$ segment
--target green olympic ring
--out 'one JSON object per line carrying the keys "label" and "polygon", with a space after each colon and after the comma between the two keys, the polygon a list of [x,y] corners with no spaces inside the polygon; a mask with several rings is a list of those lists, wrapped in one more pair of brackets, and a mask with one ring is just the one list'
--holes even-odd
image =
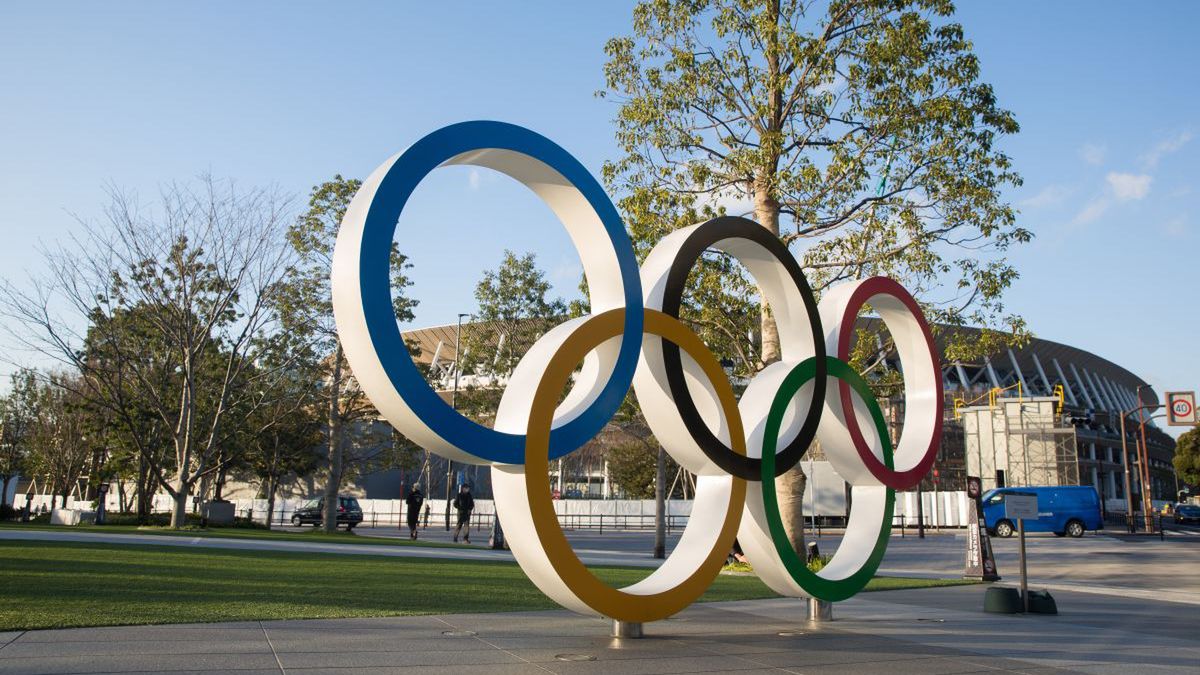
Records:
{"label": "green olympic ring", "polygon": [[[775,455],[780,427],[791,400],[805,384],[815,377],[816,358],[808,358],[793,368],[785,378],[774,398],[765,423],[761,467],[763,500],[769,528],[776,551],[794,581],[815,598],[832,602],[844,600],[858,593],[875,574],[884,556],[891,531],[894,505],[895,491],[890,487],[886,488],[885,506],[879,534],[872,550],[864,564],[855,572],[841,579],[827,578],[811,571],[804,560],[793,549],[781,519],[774,480]],[[847,363],[831,356],[826,356],[828,375],[846,382],[862,398],[872,417],[883,448],[883,460],[888,469],[893,469],[893,447],[887,432],[887,425],[882,411],[867,382]]]}

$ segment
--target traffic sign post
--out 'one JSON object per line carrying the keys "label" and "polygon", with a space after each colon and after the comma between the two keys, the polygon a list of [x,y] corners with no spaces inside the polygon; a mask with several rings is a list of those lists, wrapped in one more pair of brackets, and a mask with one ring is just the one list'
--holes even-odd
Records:
{"label": "traffic sign post", "polygon": [[1164,393],[1166,401],[1167,415],[1167,424],[1173,426],[1193,426],[1200,422],[1200,416],[1198,416],[1194,391],[1169,391]]}
{"label": "traffic sign post", "polygon": [[1025,526],[1024,521],[1028,518],[1036,519],[1038,515],[1037,495],[1033,493],[1006,493],[1004,497],[1006,518],[1010,520],[1016,520],[1018,527],[1019,545],[1020,581],[1021,594],[1025,613],[1029,613],[1029,599],[1027,581]]}

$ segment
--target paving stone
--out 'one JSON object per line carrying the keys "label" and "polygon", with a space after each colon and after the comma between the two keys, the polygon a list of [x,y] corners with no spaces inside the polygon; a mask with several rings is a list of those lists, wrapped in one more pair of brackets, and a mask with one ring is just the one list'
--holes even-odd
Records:
{"label": "paving stone", "polygon": [[0,632],[0,650],[4,649],[6,646],[14,641],[22,635],[23,631],[8,631],[4,632]]}
{"label": "paving stone", "polygon": [[128,626],[29,631],[21,637],[20,642],[80,642],[91,641],[114,642],[148,642],[152,641],[175,642],[231,642],[241,640],[261,640],[264,633],[257,623],[230,628],[223,624],[211,624],[196,626],[169,625],[165,626]]}
{"label": "paving stone", "polygon": [[279,659],[285,670],[310,667],[403,667],[436,666],[454,670],[463,665],[502,664],[521,663],[521,659],[500,650],[490,648],[485,650],[409,651],[403,652],[371,652],[351,651],[336,653],[329,652],[281,653]]}
{"label": "paving stone", "polygon": [[494,649],[487,644],[471,637],[448,637],[440,634],[423,637],[412,637],[397,630],[387,633],[375,631],[365,635],[342,630],[336,631],[320,631],[290,632],[281,636],[277,631],[269,632],[272,647],[280,654],[293,653],[346,652],[357,651],[391,653],[413,651],[466,651]]}
{"label": "paving stone", "polygon": [[521,675],[527,675],[541,673],[554,673],[531,664],[479,664],[455,666],[452,670],[445,666],[422,666],[387,668],[342,668],[288,669],[288,673],[302,673],[306,675],[339,675],[343,673],[352,673],[356,675],[451,675]]}
{"label": "paving stone", "polygon": [[[184,642],[150,640],[133,648],[128,641],[92,641],[18,641],[8,646],[3,653],[3,659],[29,658],[46,656],[83,657],[130,654],[131,650],[140,655],[203,655],[212,653],[215,642],[190,641]],[[260,631],[257,639],[220,642],[220,652],[228,654],[249,654],[260,653],[271,654],[271,647]]]}
{"label": "paving stone", "polygon": [[737,657],[708,655],[704,656],[654,658],[647,658],[585,662],[562,662],[554,664],[541,664],[557,673],[576,675],[663,675],[679,673],[699,673],[732,672],[769,669],[762,664],[754,663]]}
{"label": "paving stone", "polygon": [[34,658],[10,658],[0,651],[0,674],[33,673],[157,672],[196,671],[234,671],[246,669],[269,670],[279,671],[278,664],[273,654],[230,654],[220,653],[220,643],[213,643],[213,649],[218,653],[177,655],[144,654],[132,652],[117,655],[87,656],[46,656]]}

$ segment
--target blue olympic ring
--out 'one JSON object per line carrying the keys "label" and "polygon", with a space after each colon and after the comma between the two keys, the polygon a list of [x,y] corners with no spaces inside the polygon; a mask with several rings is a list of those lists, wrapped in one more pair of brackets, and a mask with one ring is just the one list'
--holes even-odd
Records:
{"label": "blue olympic ring", "polygon": [[467,152],[485,149],[507,150],[532,157],[558,172],[583,195],[602,223],[614,249],[622,279],[624,295],[624,330],[616,363],[602,391],[581,414],[551,432],[549,454],[551,460],[567,454],[593,438],[615,414],[630,387],[639,357],[643,327],[643,302],[638,263],[622,218],[602,187],[580,162],[552,141],[524,127],[493,121],[470,121],[444,127],[420,139],[396,160],[381,182],[366,216],[360,251],[360,281],[363,309],[370,339],[385,372],[402,399],[430,429],[455,446],[471,449],[471,453],[486,461],[513,464],[524,462],[525,435],[500,432],[480,425],[460,415],[431,389],[411,360],[394,316],[389,279],[391,244],[400,215],[410,195],[425,176],[446,161]]}

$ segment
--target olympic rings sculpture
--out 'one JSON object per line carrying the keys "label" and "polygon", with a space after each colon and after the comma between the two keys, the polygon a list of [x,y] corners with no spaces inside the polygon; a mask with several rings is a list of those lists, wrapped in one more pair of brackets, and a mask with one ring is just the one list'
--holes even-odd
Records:
{"label": "olympic rings sculpture", "polygon": [[[796,260],[781,242],[752,220],[723,216],[664,236],[639,268],[629,236],[614,205],[594,177],[564,149],[528,129],[499,122],[477,121],[452,125],[431,133],[375,169],[352,200],[339,229],[332,270],[334,314],[345,354],[364,392],[396,429],[432,451],[461,462],[492,465],[495,505],[514,556],[536,586],[567,609],[642,623],[667,618],[697,599],[714,579],[737,538],[759,578],[781,595],[839,601],[860,591],[878,568],[890,536],[894,491],[914,486],[932,465],[940,438],[943,400],[938,352],[919,306],[901,285],[882,276],[843,284],[827,291],[818,303]],[[404,204],[426,174],[443,165],[472,165],[500,171],[527,186],[556,212],[582,259],[593,314],[565,321],[542,336],[521,360],[507,382],[492,429],[459,415],[432,390],[411,361],[392,312],[389,282],[389,251]],[[585,445],[612,418],[632,385],[650,429],[675,461],[698,477],[690,519],[671,555],[643,581],[617,590],[597,579],[575,555],[558,524],[547,478],[549,462]],[[688,274],[701,254],[712,247],[725,252],[746,266],[772,311],[779,330],[782,359],[754,375],[739,401],[713,353],[677,318]],[[813,574],[790,545],[780,517],[774,478],[797,465],[814,439],[819,441],[834,470],[851,486],[851,512],[843,540],[827,566]],[[892,334],[904,371],[905,425],[894,448],[882,410],[863,378],[848,365],[856,317],[866,304],[878,314]]]}

